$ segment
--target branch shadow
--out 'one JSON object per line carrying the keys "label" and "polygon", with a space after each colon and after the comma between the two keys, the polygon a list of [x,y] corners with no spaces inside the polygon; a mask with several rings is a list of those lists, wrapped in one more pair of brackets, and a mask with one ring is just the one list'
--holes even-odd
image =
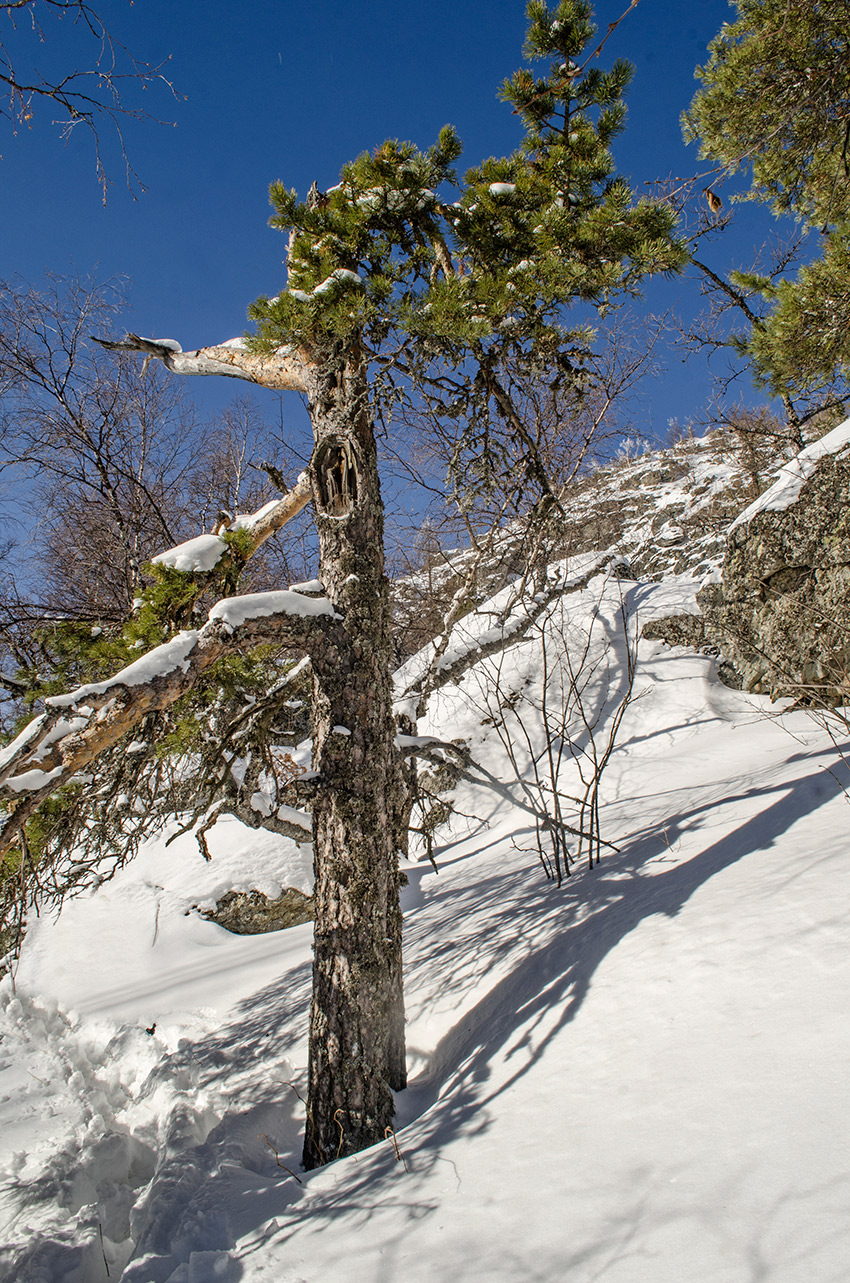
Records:
{"label": "branch shadow", "polygon": [[[580,877],[580,895],[565,884],[582,915],[564,930],[563,905],[552,908],[551,893],[526,894],[517,905],[508,938],[481,941],[478,920],[478,956],[469,966],[509,964],[507,973],[438,1041],[423,1070],[409,1087],[409,1103],[402,1108],[405,1120],[420,1119],[439,1096],[439,1107],[430,1111],[424,1139],[435,1151],[459,1133],[486,1127],[485,1108],[524,1076],[579,1013],[595,973],[607,955],[646,918],[658,914],[674,919],[694,893],[714,876],[754,852],[770,847],[788,828],[843,792],[841,782],[819,769],[791,782],[754,788],[740,795],[751,802],[774,797],[770,804],[685,863],[658,873],[659,829],[633,839],[618,857],[607,857],[604,865]],[[718,801],[679,812],[665,820],[665,845],[671,845]],[[513,1072],[488,1092],[486,1087],[493,1058],[501,1052],[509,1059],[524,1053]],[[506,877],[493,876],[478,884],[480,905],[489,898],[494,909],[507,893]],[[518,936],[528,945],[525,957],[511,966]],[[540,1023],[560,1008],[560,1016],[541,1034]],[[465,943],[455,935],[451,951],[461,953]],[[651,876],[643,871],[650,859],[655,863]],[[532,1035],[540,1036],[532,1049]]]}

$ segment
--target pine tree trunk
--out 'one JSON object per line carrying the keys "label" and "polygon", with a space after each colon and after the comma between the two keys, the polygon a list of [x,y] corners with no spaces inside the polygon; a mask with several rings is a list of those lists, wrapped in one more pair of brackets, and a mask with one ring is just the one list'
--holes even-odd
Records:
{"label": "pine tree trunk", "polygon": [[383,515],[365,366],[355,346],[341,342],[319,355],[309,393],[316,448],[311,469],[320,549],[321,576],[329,598],[344,617],[343,639],[337,648],[314,657],[314,763],[320,781],[313,809],[316,907],[307,1128],[303,1161],[308,1169],[382,1140],[395,1112],[391,1091],[405,1086],[404,1021],[401,962],[401,924],[396,826],[404,784],[395,749],[390,686],[389,598],[383,560]]}

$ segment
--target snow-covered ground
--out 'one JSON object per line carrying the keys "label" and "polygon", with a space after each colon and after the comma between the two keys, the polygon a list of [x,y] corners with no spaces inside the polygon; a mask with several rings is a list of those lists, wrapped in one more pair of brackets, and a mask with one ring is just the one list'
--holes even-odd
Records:
{"label": "snow-covered ground", "polygon": [[[398,1097],[397,1159],[392,1142],[307,1175],[299,1170],[311,928],[237,938],[196,914],[226,890],[307,886],[307,849],[224,820],[208,835],[214,860],[205,865],[191,837],[150,843],[112,882],[31,927],[14,980],[3,981],[0,1032],[1,1279],[24,1283],[444,1283],[555,1283],[844,1283],[850,1273],[850,1102],[848,1098],[848,779],[826,734],[803,712],[787,713],[719,685],[711,658],[642,641],[635,690],[603,788],[603,834],[620,847],[592,871],[578,867],[559,890],[541,877],[529,814],[484,786],[459,785],[453,827],[439,832],[438,867],[412,861],[404,894],[410,1087]],[[621,588],[634,627],[687,601],[691,583],[608,585],[599,579],[555,608],[547,642],[590,617],[598,601],[602,659],[586,699],[610,714],[623,683],[623,644],[616,622]],[[483,702],[493,657],[435,697],[422,733],[467,739],[474,759],[507,782],[512,772]],[[542,638],[536,631],[503,656],[500,678],[505,694],[522,691],[532,743],[539,734],[530,710],[541,680]]]}

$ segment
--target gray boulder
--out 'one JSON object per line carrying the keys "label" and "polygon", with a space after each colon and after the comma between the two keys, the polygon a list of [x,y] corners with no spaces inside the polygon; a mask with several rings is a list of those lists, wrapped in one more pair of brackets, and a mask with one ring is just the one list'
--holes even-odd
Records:
{"label": "gray boulder", "polygon": [[730,528],[720,582],[707,584],[697,595],[708,639],[714,641],[740,675],[743,689],[776,697],[788,696],[808,702],[834,704],[850,702],[850,419],[782,467],[775,484],[746,509]]}

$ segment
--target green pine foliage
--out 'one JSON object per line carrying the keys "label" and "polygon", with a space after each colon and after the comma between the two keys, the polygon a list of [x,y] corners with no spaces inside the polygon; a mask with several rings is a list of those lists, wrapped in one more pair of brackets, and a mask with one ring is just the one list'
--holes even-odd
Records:
{"label": "green pine foliage", "polygon": [[423,154],[411,144],[388,140],[372,154],[365,153],[344,167],[339,185],[313,202],[301,202],[278,181],[269,190],[276,213],[270,225],[291,232],[288,288],[277,299],[259,299],[250,311],[259,323],[259,341],[267,347],[286,342],[311,344],[367,330],[377,331],[403,316],[416,292],[424,287],[434,266],[434,244],[441,238],[442,206],[435,190],[454,180],[453,163],[460,155],[460,144],[452,128],[444,128],[436,145]]}
{"label": "green pine foliage", "polygon": [[[593,316],[634,294],[652,272],[677,272],[688,259],[668,207],[637,196],[617,172],[609,148],[624,125],[631,68],[621,61],[605,72],[592,59],[595,29],[587,0],[561,0],[553,6],[531,0],[525,66],[500,91],[526,127],[523,145],[509,156],[489,158],[459,178],[460,140],[448,125],[429,149],[392,139],[344,166],[337,186],[302,200],[280,182],[272,185],[273,225],[290,234],[287,287],[276,297],[258,299],[251,309],[260,350],[291,342],[315,353],[346,343],[371,359],[376,405],[393,410],[398,382],[407,381],[413,398],[426,396],[433,411],[461,425],[454,466],[468,488],[486,488],[495,470],[517,468],[542,485],[505,387],[519,372],[580,384],[593,340]],[[266,758],[294,716],[303,735],[303,713],[292,713],[292,694],[274,694],[289,657],[272,647],[219,661],[188,696],[138,729],[133,755],[117,746],[96,795],[71,793],[37,816],[26,836],[30,850],[59,861],[75,842],[97,854],[156,820],[154,798],[190,813],[220,797],[234,762],[274,763]],[[31,674],[33,698],[106,678],[178,630],[203,622],[205,597],[232,594],[250,548],[244,531],[225,533],[226,553],[211,573],[192,575],[159,565],[145,567],[146,586],[123,629],[68,623],[55,626],[49,678]]]}
{"label": "green pine foliage", "polygon": [[193,618],[203,614],[200,604],[202,598],[217,599],[235,594],[242,570],[253,549],[253,541],[249,532],[243,529],[225,530],[221,536],[225,547],[216,564],[209,572],[187,572],[159,563],[148,563],[143,567],[147,582],[139,597],[134,617],[125,627],[125,633],[133,640],[142,639],[155,646],[177,628],[191,626]]}
{"label": "green pine foliage", "polygon": [[703,85],[683,119],[687,139],[699,139],[702,155],[721,161],[730,172],[750,171],[752,197],[770,202],[778,213],[790,211],[816,226],[831,226],[850,215],[850,29],[846,0],[736,0],[737,21],[725,25],[710,46],[710,60],[696,71]]}
{"label": "green pine foliage", "polygon": [[781,282],[774,291],[775,303],[771,316],[762,330],[754,332],[748,347],[772,390],[802,393],[840,377],[846,381],[850,375],[850,227],[849,223],[831,234],[824,245],[821,257],[801,269],[795,280]]}
{"label": "green pine foliage", "polygon": [[503,84],[501,94],[526,126],[522,146],[511,155],[489,158],[459,178],[454,169],[463,149],[454,130],[446,126],[430,150],[391,140],[343,168],[339,184],[302,202],[280,182],[272,185],[273,226],[290,233],[288,286],[276,297],[258,299],[249,312],[258,324],[254,344],[265,351],[290,342],[315,353],[324,345],[349,341],[372,358],[372,388],[376,410],[389,420],[403,403],[415,416],[424,403],[457,440],[448,474],[450,495],[465,508],[509,475],[529,493],[552,497],[545,473],[509,402],[508,385],[528,381],[572,388],[580,398],[590,385],[595,319],[637,293],[647,275],[678,272],[687,262],[687,250],[674,233],[674,216],[668,206],[636,195],[615,168],[609,147],[626,123],[624,97],[632,72],[622,60],[605,72],[594,60],[592,9],[586,0],[562,0],[553,7],[531,0],[525,53],[529,63]]}
{"label": "green pine foliage", "polygon": [[140,591],[133,614],[121,627],[99,621],[54,620],[37,628],[35,638],[43,661],[38,668],[18,671],[16,678],[25,688],[23,720],[27,720],[35,702],[90,682],[104,681],[145,653],[166,641],[180,629],[200,625],[206,616],[206,602],[235,594],[241,570],[254,547],[249,532],[239,529],[223,533],[225,552],[211,572],[187,573],[166,565],[150,563],[143,567],[146,583]]}
{"label": "green pine foliage", "polygon": [[522,148],[511,156],[489,159],[458,181],[453,168],[462,150],[455,132],[447,126],[429,151],[391,140],[344,168],[338,186],[303,203],[279,182],[272,186],[273,225],[291,232],[288,287],[275,299],[260,298],[252,308],[261,347],[288,342],[309,345],[349,335],[363,336],[373,353],[401,344],[458,361],[479,344],[491,348],[523,343],[559,347],[570,338],[558,323],[564,309],[579,301],[604,309],[616,298],[636,291],[646,274],[679,270],[686,252],[673,235],[673,218],[666,206],[636,198],[626,182],[616,176],[608,145],[625,124],[624,94],[632,71],[621,61],[609,71],[577,65],[595,31],[586,0],[562,0],[553,9],[537,0],[528,5],[529,29],[526,53],[531,62],[550,61],[541,75],[526,67],[505,83],[501,94],[521,116],[527,131]]}
{"label": "green pine foliage", "polygon": [[31,717],[34,702],[84,684],[103,680],[131,661],[133,654],[130,642],[119,628],[86,621],[58,620],[39,626],[35,631],[35,638],[42,661],[36,668],[18,670],[16,678],[26,689],[22,699],[24,706],[18,725],[12,730],[12,738]]}
{"label": "green pine foliage", "polygon": [[683,120],[686,138],[700,140],[701,154],[720,162],[729,173],[748,172],[752,183],[746,196],[768,202],[776,214],[791,213],[823,237],[819,257],[792,280],[757,287],[772,306],[771,314],[753,332],[747,348],[763,384],[779,395],[803,395],[850,373],[850,99],[850,20],[845,0],[736,0],[737,21],[725,25],[710,46],[710,60],[696,72],[704,84]]}

